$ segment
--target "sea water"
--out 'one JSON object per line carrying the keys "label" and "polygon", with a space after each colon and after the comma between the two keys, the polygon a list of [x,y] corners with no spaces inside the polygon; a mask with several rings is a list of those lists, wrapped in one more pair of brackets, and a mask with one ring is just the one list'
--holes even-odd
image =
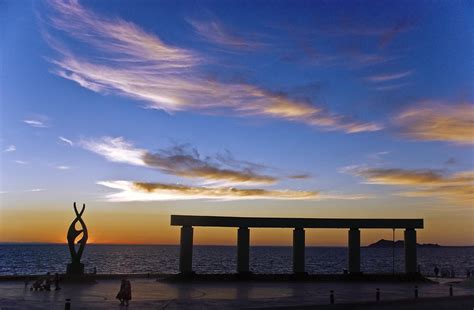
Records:
{"label": "sea water", "polygon": [[[98,273],[116,274],[125,273],[160,273],[165,274],[178,273],[179,246],[167,245],[96,245],[92,244],[86,246],[82,260],[86,267],[86,272],[92,272],[95,266]],[[67,245],[55,244],[2,244],[0,248],[0,275],[23,275],[65,272],[66,266],[70,259]],[[446,272],[454,272],[457,277],[465,277],[467,269],[474,273],[474,247],[441,247],[437,248],[418,248],[418,262],[422,273],[426,275],[432,275],[435,266]],[[193,269],[198,273],[233,273],[236,269],[236,246],[201,246],[195,245],[193,249]],[[259,273],[270,273],[279,274],[292,272],[292,247],[282,246],[251,246],[250,251],[250,267],[252,272]],[[335,274],[342,273],[347,267],[347,248],[341,247],[306,247],[306,271],[312,274]],[[368,273],[388,273],[404,271],[404,252],[402,248],[395,248],[394,256],[391,248],[363,248],[361,250],[361,271]]]}

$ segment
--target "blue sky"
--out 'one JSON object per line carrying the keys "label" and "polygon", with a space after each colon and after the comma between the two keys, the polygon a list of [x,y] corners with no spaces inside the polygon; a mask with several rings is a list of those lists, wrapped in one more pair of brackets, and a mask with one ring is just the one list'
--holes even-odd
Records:
{"label": "blue sky", "polygon": [[1,11],[1,182],[0,186],[3,218],[16,215],[15,210],[50,205],[51,210],[81,199],[106,210],[132,202],[140,213],[153,204],[169,213],[215,214],[217,205],[220,213],[251,216],[256,207],[258,215],[371,217],[410,216],[424,217],[436,223],[448,217],[454,225],[462,225],[464,231],[445,240],[454,243],[472,243],[472,198],[474,176],[472,155],[474,114],[473,99],[473,7],[471,2],[381,1],[152,1],[1,1]]}

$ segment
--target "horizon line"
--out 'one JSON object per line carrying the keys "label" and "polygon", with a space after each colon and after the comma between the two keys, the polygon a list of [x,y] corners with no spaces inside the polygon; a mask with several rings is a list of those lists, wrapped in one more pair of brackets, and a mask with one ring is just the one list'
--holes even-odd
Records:
{"label": "horizon line", "polygon": [[[160,243],[95,243],[89,243],[86,245],[105,245],[142,246],[180,246],[180,244],[172,243],[174,244]],[[69,244],[65,242],[0,242],[0,245],[65,245]],[[292,247],[292,244],[286,245],[264,244],[259,244],[257,245],[250,245],[250,247]],[[235,247],[238,245],[230,244],[193,244],[193,246],[214,246],[231,247]],[[317,247],[346,248],[349,246],[341,245],[307,245],[304,247]],[[441,247],[474,247],[474,245],[446,245],[438,244]],[[422,245],[425,244],[435,244],[437,243],[418,243]],[[371,244],[367,245],[361,245],[361,247],[367,247]],[[404,241],[402,239],[394,241]],[[386,238],[382,240],[387,240]],[[392,241],[391,239],[387,241]]]}

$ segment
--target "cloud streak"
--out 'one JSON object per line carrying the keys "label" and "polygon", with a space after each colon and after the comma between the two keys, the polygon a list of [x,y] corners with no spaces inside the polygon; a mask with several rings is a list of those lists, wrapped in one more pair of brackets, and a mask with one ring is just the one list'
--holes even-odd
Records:
{"label": "cloud streak", "polygon": [[239,34],[233,32],[218,21],[214,20],[212,21],[208,21],[188,19],[189,24],[193,27],[194,31],[200,36],[210,42],[215,44],[234,49],[243,50],[253,50],[260,49],[265,46],[261,42],[254,40],[248,39]]}
{"label": "cloud streak", "polygon": [[63,165],[59,165],[55,167],[56,169],[61,170],[68,170],[72,167]]}
{"label": "cloud streak", "polygon": [[423,102],[402,112],[394,118],[394,122],[400,129],[403,135],[416,140],[433,141],[441,141],[452,142],[457,144],[474,145],[474,106],[472,103],[448,104],[440,102]]}
{"label": "cloud streak", "polygon": [[374,75],[367,77],[367,81],[368,80],[372,82],[381,82],[397,80],[408,76],[412,75],[413,71],[414,70],[410,70],[408,71],[399,72],[393,73],[389,73]]}
{"label": "cloud streak", "polygon": [[40,128],[47,128],[48,126],[45,121],[45,120],[40,119],[36,119],[30,118],[32,119],[24,119],[23,122],[28,125],[33,127]]}
{"label": "cloud streak", "polygon": [[97,184],[119,191],[105,196],[106,201],[120,202],[143,201],[191,200],[199,199],[214,200],[259,200],[263,199],[284,200],[312,200],[318,198],[318,192],[302,191],[280,190],[250,189],[238,189],[231,187],[202,187],[170,184],[121,181],[102,181]]}
{"label": "cloud streak", "polygon": [[16,151],[16,146],[14,145],[10,145],[6,147],[3,152],[8,153],[8,152],[12,152]]}
{"label": "cloud streak", "polygon": [[[65,2],[50,1],[54,14],[47,20],[55,31],[45,31],[44,36],[49,45],[58,52],[59,56],[50,60],[54,66],[53,73],[70,80],[95,92],[121,95],[147,102],[146,108],[163,110],[168,112],[189,111],[204,113],[225,113],[231,115],[267,117],[296,122],[328,130],[336,130],[350,133],[381,130],[381,125],[369,122],[358,122],[342,116],[333,114],[309,102],[296,100],[280,93],[270,91],[255,85],[240,83],[225,83],[204,78],[199,66],[206,61],[195,52],[166,44],[157,36],[146,32],[134,24],[120,19],[109,19],[86,9],[76,1]],[[63,42],[71,39],[87,45],[92,51],[85,57],[80,57],[70,51]],[[55,38],[61,35],[66,35],[67,40],[60,41]]]}
{"label": "cloud streak", "polygon": [[373,184],[399,186],[413,189],[405,191],[399,193],[399,195],[409,197],[434,197],[444,199],[454,203],[465,204],[472,204],[474,200],[474,171],[464,171],[455,173],[450,175],[446,175],[436,170],[413,170],[393,168],[392,169],[380,168],[356,167],[348,167],[345,171],[358,176],[364,178],[368,184]]}
{"label": "cloud streak", "polygon": [[73,141],[62,136],[59,136],[58,139],[64,143],[68,144],[68,145],[72,146],[74,145]]}
{"label": "cloud streak", "polygon": [[167,174],[188,178],[196,178],[210,182],[217,182],[225,184],[273,184],[279,179],[256,172],[264,166],[243,161],[239,161],[233,158],[228,154],[215,156],[215,158],[207,157],[203,159],[195,148],[194,149],[187,145],[182,145],[153,153],[145,149],[136,148],[132,143],[127,141],[121,137],[113,138],[107,136],[97,140],[84,140],[80,142],[81,146],[86,149],[102,156],[110,161],[123,163],[155,169]]}

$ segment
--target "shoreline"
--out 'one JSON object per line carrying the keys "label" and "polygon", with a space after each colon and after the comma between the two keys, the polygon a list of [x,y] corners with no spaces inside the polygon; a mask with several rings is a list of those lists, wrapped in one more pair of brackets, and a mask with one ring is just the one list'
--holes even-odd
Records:
{"label": "shoreline", "polygon": [[[406,282],[429,283],[437,283],[428,278],[418,274],[358,274],[354,275],[334,274],[255,274],[251,273],[245,274],[238,274],[234,273],[224,274],[193,274],[185,275],[179,274],[129,273],[125,274],[85,274],[81,276],[71,276],[64,274],[59,274],[62,279],[66,282],[71,281],[85,281],[104,280],[128,278],[133,279],[155,279],[158,281],[171,282],[239,282],[243,281],[254,282],[346,282],[386,282],[391,283]],[[30,281],[47,276],[45,274],[37,275],[0,275],[0,282],[15,281]],[[460,279],[453,279],[453,283],[460,281]],[[54,274],[49,275],[54,277]]]}
{"label": "shoreline", "polygon": [[[120,243],[88,243],[87,246],[154,246],[162,246],[179,247],[181,244],[152,244],[154,243],[146,244]],[[17,245],[46,245],[69,246],[65,241],[65,243],[45,242],[0,242],[0,246]],[[425,245],[421,244],[416,247],[425,248],[474,248],[474,245],[441,245],[435,246]],[[195,244],[192,246],[199,247],[236,247],[236,244]],[[347,245],[306,245],[305,248],[347,248]],[[261,245],[251,245],[251,247],[292,247],[292,244],[284,245],[277,245],[271,244],[267,245],[263,244]],[[361,245],[361,248],[387,248],[391,249],[393,246],[382,246],[380,247],[368,245]],[[395,248],[402,248],[404,247],[399,247],[395,246]]]}

